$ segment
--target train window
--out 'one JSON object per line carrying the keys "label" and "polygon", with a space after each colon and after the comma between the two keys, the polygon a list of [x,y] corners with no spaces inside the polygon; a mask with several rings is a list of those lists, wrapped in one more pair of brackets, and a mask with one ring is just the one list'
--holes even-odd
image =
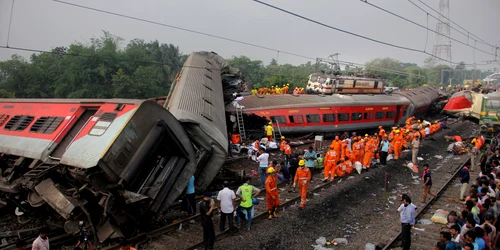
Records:
{"label": "train window", "polygon": [[364,119],[367,120],[373,119],[373,112],[368,112],[364,113]]}
{"label": "train window", "polygon": [[290,122],[293,123],[304,123],[303,116],[301,115],[290,115],[289,118]]}
{"label": "train window", "polygon": [[389,111],[387,112],[386,113],[386,118],[394,118],[395,116],[395,112],[393,111]]}
{"label": "train window", "polygon": [[308,123],[318,123],[320,122],[320,118],[319,114],[314,114],[310,115],[306,115],[306,119]]}
{"label": "train window", "polygon": [[0,114],[0,125],[1,127],[4,123],[9,117],[9,115],[5,114]]}
{"label": "train window", "polygon": [[4,128],[6,130],[17,131],[21,131],[23,130],[33,121],[34,117],[35,116],[24,116],[19,115],[12,117],[6,124]]}
{"label": "train window", "polygon": [[336,121],[335,116],[334,114],[323,114],[323,122],[334,122]]}
{"label": "train window", "polygon": [[287,123],[286,118],[285,116],[271,116],[270,118],[272,122],[276,124],[276,123],[279,124],[285,124]]}
{"label": "train window", "polygon": [[375,117],[375,119],[384,119],[384,112],[376,112]]}
{"label": "train window", "polygon": [[62,122],[64,119],[64,117],[48,116],[45,116],[38,118],[35,122],[30,128],[30,132],[40,133],[49,134],[53,133]]}
{"label": "train window", "polygon": [[103,114],[95,124],[89,133],[89,135],[100,136],[104,134],[104,133],[114,120],[117,116],[117,113],[115,112],[107,112]]}
{"label": "train window", "polygon": [[486,108],[493,109],[500,109],[500,100],[488,99],[485,105]]}
{"label": "train window", "polygon": [[403,111],[403,116],[406,117],[408,112],[408,110],[406,107]]}
{"label": "train window", "polygon": [[351,120],[355,121],[360,120],[362,120],[362,113],[352,113],[351,116]]}
{"label": "train window", "polygon": [[338,121],[349,121],[349,113],[341,113],[339,114],[338,115]]}

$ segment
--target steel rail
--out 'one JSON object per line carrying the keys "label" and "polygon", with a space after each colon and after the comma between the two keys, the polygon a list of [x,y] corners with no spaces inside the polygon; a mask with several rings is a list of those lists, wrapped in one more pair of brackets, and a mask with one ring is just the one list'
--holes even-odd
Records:
{"label": "steel rail", "polygon": [[[415,217],[416,222],[427,210],[432,204],[438,200],[438,199],[442,194],[449,186],[455,179],[462,168],[465,165],[469,162],[470,158],[469,156],[454,173],[450,179],[442,186],[436,194],[436,197],[432,197],[418,213],[417,213]],[[397,242],[402,235],[402,231],[401,231],[381,250],[385,250],[392,249],[394,244]]]}

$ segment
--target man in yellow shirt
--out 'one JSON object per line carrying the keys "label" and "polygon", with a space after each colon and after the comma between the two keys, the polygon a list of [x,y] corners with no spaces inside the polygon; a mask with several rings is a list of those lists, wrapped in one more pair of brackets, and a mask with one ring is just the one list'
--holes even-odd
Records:
{"label": "man in yellow shirt", "polygon": [[269,122],[268,125],[267,124],[265,131],[266,129],[266,136],[268,140],[269,141],[271,142],[273,138],[273,135],[274,129],[272,125],[272,122]]}

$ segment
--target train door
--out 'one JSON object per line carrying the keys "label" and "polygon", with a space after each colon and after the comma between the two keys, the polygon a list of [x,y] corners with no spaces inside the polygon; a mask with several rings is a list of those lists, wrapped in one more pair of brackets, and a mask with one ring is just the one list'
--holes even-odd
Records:
{"label": "train door", "polygon": [[394,123],[397,124],[399,124],[399,122],[403,115],[401,111],[403,106],[399,105],[397,106],[396,107],[396,111],[394,119]]}
{"label": "train door", "polygon": [[67,148],[74,139],[97,111],[99,107],[94,107],[90,108],[87,108],[78,119],[66,135],[60,142],[52,152],[51,155],[52,158],[60,159],[65,152]]}

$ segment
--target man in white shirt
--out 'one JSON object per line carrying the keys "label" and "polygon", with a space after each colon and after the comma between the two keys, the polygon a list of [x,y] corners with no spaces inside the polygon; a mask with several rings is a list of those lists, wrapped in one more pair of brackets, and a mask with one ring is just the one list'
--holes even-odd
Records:
{"label": "man in white shirt", "polygon": [[235,192],[229,189],[229,182],[225,181],[224,184],[224,189],[219,192],[217,197],[218,203],[218,209],[221,215],[220,224],[220,232],[224,231],[226,218],[227,217],[229,225],[229,230],[234,232],[233,216],[236,205],[236,197]]}
{"label": "man in white shirt", "polygon": [[430,135],[430,129],[429,125],[427,125],[424,130],[426,134],[426,136]]}
{"label": "man in white shirt", "polygon": [[46,228],[42,228],[41,230],[40,228],[39,236],[33,241],[32,246],[32,250],[49,250],[50,248],[49,240],[48,235],[48,229]]}
{"label": "man in white shirt", "polygon": [[400,212],[400,219],[402,226],[402,236],[403,250],[410,250],[411,246],[411,227],[416,224],[415,223],[415,214],[416,206],[411,202],[411,198],[406,194],[403,194],[402,199],[402,203],[398,209],[398,212]]}
{"label": "man in white shirt", "polygon": [[267,176],[266,170],[269,165],[269,154],[265,151],[261,149],[259,153],[261,154],[257,157],[257,161],[259,162],[259,167],[260,177],[261,187],[265,187],[265,183]]}

